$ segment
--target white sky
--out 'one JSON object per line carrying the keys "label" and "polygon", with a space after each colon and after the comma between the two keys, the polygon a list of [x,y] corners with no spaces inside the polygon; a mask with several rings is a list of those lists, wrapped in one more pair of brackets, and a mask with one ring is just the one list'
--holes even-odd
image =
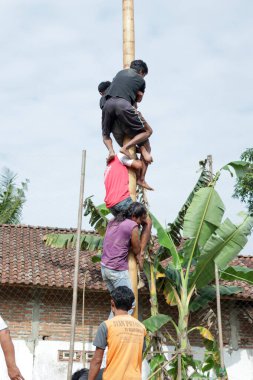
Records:
{"label": "white sky", "polygon": [[[95,203],[101,203],[104,197],[103,176],[106,151],[101,138],[101,114],[98,104],[99,98],[96,85],[103,80],[110,80],[122,66],[122,30],[121,1],[83,0],[2,0],[0,6],[0,44],[1,48],[0,71],[0,168],[7,167],[19,174],[19,180],[30,178],[30,184],[23,216],[23,224],[59,227],[76,227],[78,206],[81,157],[81,149],[87,149],[87,162],[85,196],[94,195]],[[157,190],[149,198],[152,211],[163,223],[172,221],[191,190],[197,178],[198,161],[209,154],[213,155],[215,170],[230,161],[238,159],[242,151],[253,145],[253,49],[252,45],[253,25],[253,1],[217,0],[152,1],[136,0],[135,5],[136,43],[136,57],[145,60],[149,67],[149,74],[146,78],[147,90],[140,109],[154,130],[151,140],[155,162],[149,169],[147,180]],[[239,202],[232,199],[234,181],[225,172],[217,188],[227,208],[227,215],[238,223],[237,213],[244,208]],[[243,252],[253,253],[253,238]]]}

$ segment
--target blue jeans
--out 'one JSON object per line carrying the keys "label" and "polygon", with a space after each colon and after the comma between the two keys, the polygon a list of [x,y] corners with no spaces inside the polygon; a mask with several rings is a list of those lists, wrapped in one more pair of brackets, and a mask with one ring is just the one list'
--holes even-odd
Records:
{"label": "blue jeans", "polygon": [[[116,270],[110,269],[102,265],[101,264],[101,269],[102,277],[105,282],[108,289],[110,293],[115,289],[120,286],[126,286],[132,290],[132,287],[130,279],[128,270]],[[127,313],[131,314],[134,313],[132,309]],[[110,320],[113,316],[112,313],[111,311],[109,318]],[[135,307],[135,301],[132,306]]]}
{"label": "blue jeans", "polygon": [[129,207],[133,202],[131,198],[132,197],[129,197],[120,202],[110,208],[109,209],[113,216],[116,217],[118,214],[119,213],[124,211],[128,209]]}

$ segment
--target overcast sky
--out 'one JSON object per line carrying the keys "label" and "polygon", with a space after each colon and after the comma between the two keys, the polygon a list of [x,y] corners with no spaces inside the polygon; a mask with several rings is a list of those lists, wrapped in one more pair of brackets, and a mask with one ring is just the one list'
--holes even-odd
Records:
{"label": "overcast sky", "polygon": [[[122,66],[122,29],[121,0],[107,1],[103,0],[2,0],[0,6],[0,122],[1,128],[0,151],[0,168],[7,167],[18,174],[19,181],[29,177],[30,183],[23,215],[23,224],[58,227],[76,227],[77,223],[81,158],[81,149],[87,149],[87,164],[85,188],[85,196],[94,195],[95,203],[101,203],[104,197],[103,174],[107,152],[101,140],[101,113],[98,106],[99,98],[96,85],[103,80],[110,80]],[[163,224],[172,221],[197,180],[198,161],[212,153],[215,171],[229,161],[238,159],[242,151],[253,145],[253,50],[252,42],[253,30],[253,1],[217,0],[153,1],[139,0],[135,2],[136,57],[146,61],[150,71],[146,79],[147,89],[140,109],[154,130],[151,140],[154,162],[149,169],[147,180],[156,190],[148,195],[151,208]],[[238,223],[237,213],[245,208],[237,201],[232,199],[234,180],[224,173],[219,183],[218,190],[227,208],[227,215]],[[253,253],[253,238],[243,252]],[[84,221],[84,228],[89,225]]]}

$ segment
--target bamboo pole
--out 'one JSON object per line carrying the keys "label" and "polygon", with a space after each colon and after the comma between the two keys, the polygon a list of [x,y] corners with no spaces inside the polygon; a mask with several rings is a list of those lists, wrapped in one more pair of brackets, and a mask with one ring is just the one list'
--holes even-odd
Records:
{"label": "bamboo pole", "polygon": [[[122,0],[123,20],[123,67],[128,68],[131,62],[135,57],[135,44],[134,21],[134,0]],[[135,296],[135,300],[136,306],[134,311],[133,316],[138,319],[138,307],[137,270],[137,263],[134,255],[130,250],[128,258],[129,273],[133,290]],[[136,202],[136,175],[133,170],[129,169],[129,189],[132,200]],[[135,155],[135,147],[130,149],[131,154]],[[128,142],[129,138],[125,136],[124,144]]]}
{"label": "bamboo pole", "polygon": [[67,380],[71,380],[72,376],[73,359],[74,349],[75,332],[76,316],[77,301],[78,289],[78,279],[79,267],[80,245],[81,230],[82,220],[83,198],[84,188],[85,175],[86,157],[86,150],[82,150],[82,155],[81,176],[80,183],[79,206],[78,215],[77,238],[76,244],[75,263],[74,273],[73,286],[72,312],[71,321],[71,331],[69,360],[68,365]]}
{"label": "bamboo pole", "polygon": [[[220,362],[223,374],[224,373],[225,369],[224,358],[223,339],[222,328],[221,305],[220,298],[219,274],[218,267],[216,263],[214,263],[215,267],[215,277],[216,295],[217,315],[218,332],[219,338]],[[209,169],[212,177],[213,174],[213,164],[212,155],[208,155],[207,158]],[[223,375],[222,374],[222,377],[223,379]]]}

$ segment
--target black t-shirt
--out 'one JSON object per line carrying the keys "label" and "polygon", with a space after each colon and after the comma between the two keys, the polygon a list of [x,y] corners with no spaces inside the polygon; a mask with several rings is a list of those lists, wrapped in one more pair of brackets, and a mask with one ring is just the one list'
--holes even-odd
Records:
{"label": "black t-shirt", "polygon": [[123,98],[130,102],[133,106],[136,100],[136,95],[138,91],[145,92],[145,81],[142,76],[141,76],[133,69],[125,69],[120,71],[119,71],[113,80],[110,86],[106,92],[106,97],[118,97]]}

